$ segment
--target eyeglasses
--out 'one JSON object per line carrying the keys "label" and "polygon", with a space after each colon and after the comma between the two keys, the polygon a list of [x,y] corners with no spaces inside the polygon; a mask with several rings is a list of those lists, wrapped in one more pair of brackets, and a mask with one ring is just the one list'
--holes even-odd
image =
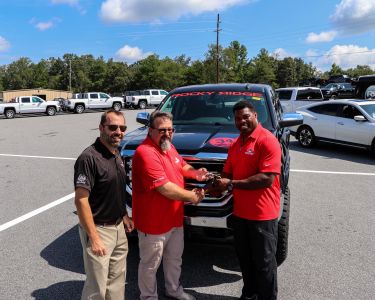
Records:
{"label": "eyeglasses", "polygon": [[175,128],[158,128],[150,127],[157,130],[159,130],[157,131],[161,134],[165,134],[168,130],[168,133],[172,133],[175,132]]}
{"label": "eyeglasses", "polygon": [[102,125],[108,127],[109,130],[112,131],[116,131],[119,127],[121,132],[125,132],[127,128],[127,126],[125,125],[104,125],[106,124]]}

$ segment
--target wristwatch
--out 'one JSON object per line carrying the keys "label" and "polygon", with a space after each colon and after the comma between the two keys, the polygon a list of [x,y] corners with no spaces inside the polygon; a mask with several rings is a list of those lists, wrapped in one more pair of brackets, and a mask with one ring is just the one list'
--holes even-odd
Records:
{"label": "wristwatch", "polygon": [[232,180],[230,180],[227,186],[227,190],[231,192],[233,189],[233,185]]}

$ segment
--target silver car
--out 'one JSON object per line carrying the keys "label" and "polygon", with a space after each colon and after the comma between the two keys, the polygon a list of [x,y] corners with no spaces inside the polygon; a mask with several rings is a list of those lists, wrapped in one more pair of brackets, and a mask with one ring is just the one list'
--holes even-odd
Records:
{"label": "silver car", "polygon": [[296,111],[303,115],[304,120],[302,125],[296,126],[290,128],[298,140],[301,146],[306,147],[313,147],[317,141],[344,145],[359,148],[363,148],[372,151],[375,155],[375,101],[355,100],[332,100],[305,106]]}

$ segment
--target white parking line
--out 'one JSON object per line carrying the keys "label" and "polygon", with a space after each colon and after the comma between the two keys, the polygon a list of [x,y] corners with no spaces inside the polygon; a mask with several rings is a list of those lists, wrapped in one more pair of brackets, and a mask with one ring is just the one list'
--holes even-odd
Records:
{"label": "white parking line", "polygon": [[73,198],[75,194],[76,193],[72,193],[70,194],[65,196],[61,198],[46,205],[28,213],[15,219],[4,224],[0,225],[0,232],[1,232],[11,227],[15,226],[15,225],[35,216],[51,208],[69,200]]}
{"label": "white parking line", "polygon": [[5,154],[1,154],[0,152],[0,156],[12,157],[16,157],[33,158],[49,159],[66,160],[76,160],[76,158],[59,157],[40,156],[21,155]]}
{"label": "white parking line", "polygon": [[292,172],[309,173],[327,174],[331,174],[346,175],[352,175],[369,176],[375,176],[375,173],[371,173],[355,172],[342,172],[328,171],[310,170],[304,170],[293,169],[289,170]]}

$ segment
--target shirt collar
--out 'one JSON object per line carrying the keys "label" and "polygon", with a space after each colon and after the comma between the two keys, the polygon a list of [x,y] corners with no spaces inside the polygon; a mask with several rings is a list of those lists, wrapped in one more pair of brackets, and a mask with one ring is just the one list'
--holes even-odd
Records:
{"label": "shirt collar", "polygon": [[249,136],[245,139],[245,144],[248,140],[252,139],[253,140],[257,139],[260,135],[263,127],[262,126],[259,122],[258,125],[256,127]]}
{"label": "shirt collar", "polygon": [[110,157],[117,156],[111,152],[101,141],[99,137],[95,140],[94,146],[98,152],[102,154],[107,157]]}

